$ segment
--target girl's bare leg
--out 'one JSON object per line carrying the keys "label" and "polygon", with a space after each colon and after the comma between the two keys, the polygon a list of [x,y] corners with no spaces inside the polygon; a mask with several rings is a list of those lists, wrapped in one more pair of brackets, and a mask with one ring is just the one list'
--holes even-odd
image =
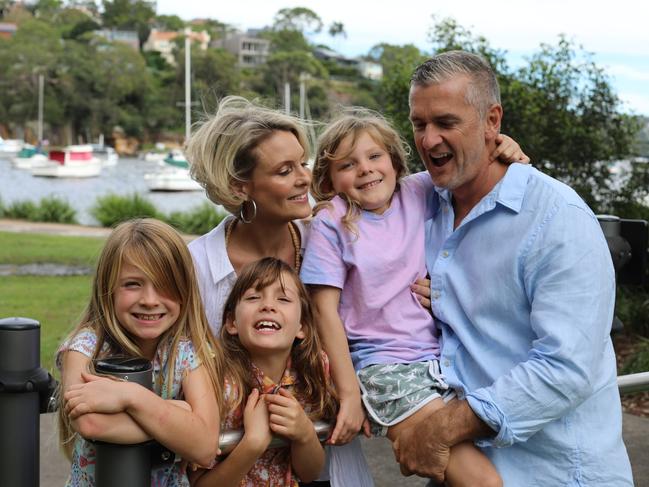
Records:
{"label": "girl's bare leg", "polygon": [[[502,479],[489,459],[470,442],[463,442],[451,448],[448,466],[446,472],[446,485],[453,487],[502,487]],[[387,436],[392,442],[398,437],[402,430],[423,420],[434,411],[442,408],[446,405],[442,399],[438,398],[430,402],[410,417],[388,429]]]}

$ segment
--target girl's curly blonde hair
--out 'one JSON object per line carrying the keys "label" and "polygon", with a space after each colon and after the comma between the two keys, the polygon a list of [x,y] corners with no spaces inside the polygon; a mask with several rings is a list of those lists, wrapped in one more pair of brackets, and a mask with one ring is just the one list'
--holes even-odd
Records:
{"label": "girl's curly blonde hair", "polygon": [[[407,160],[410,154],[410,149],[408,145],[386,119],[379,113],[369,109],[358,107],[345,108],[335,119],[333,119],[327,126],[318,139],[311,186],[311,194],[317,203],[314,209],[314,214],[327,205],[336,194],[333,188],[330,171],[332,163],[347,158],[355,148],[358,139],[362,133],[368,133],[375,142],[383,146],[389,154],[396,173],[397,181],[408,174]],[[347,213],[342,220],[344,226],[351,232],[355,232],[354,222],[360,214],[360,204],[342,193],[340,196],[346,200],[348,205]],[[351,143],[347,152],[341,153],[339,149],[342,142],[351,136]]]}

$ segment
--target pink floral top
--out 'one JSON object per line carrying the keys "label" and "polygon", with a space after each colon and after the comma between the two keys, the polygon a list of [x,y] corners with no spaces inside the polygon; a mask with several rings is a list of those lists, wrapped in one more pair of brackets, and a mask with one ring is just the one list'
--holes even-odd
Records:
{"label": "pink floral top", "polygon": [[[298,481],[292,470],[290,455],[290,447],[278,447],[276,448],[268,449],[258,458],[256,462],[239,484],[240,487],[298,487]],[[295,385],[299,380],[295,370],[291,367],[290,358],[282,378],[278,385],[253,364],[251,372],[253,379],[258,385],[257,389],[263,394],[274,394],[281,388],[286,389],[294,394],[306,412],[310,413],[310,408],[306,405],[304,399],[295,393]],[[243,412],[245,405],[245,400],[241,405],[235,409],[230,411],[225,418],[222,429],[243,429]],[[225,380],[225,395],[226,403],[236,399],[239,393],[237,385]],[[322,352],[326,375],[329,381],[329,363],[326,354]]]}
{"label": "pink floral top", "polygon": [[[180,340],[176,357],[176,364],[171,385],[167,383],[167,371],[170,346],[169,342],[159,344],[153,363],[153,387],[155,392],[165,399],[182,399],[182,380],[188,372],[197,368],[200,364],[191,341],[187,340]],[[65,487],[93,487],[95,483],[94,478],[96,453],[93,445],[77,434],[74,446],[70,476]],[[189,487],[189,482],[185,473],[179,468],[180,462],[174,462],[153,469],[151,475],[151,487]],[[63,343],[57,352],[56,363],[60,371],[62,367],[62,353],[69,351],[77,351],[91,358],[97,345],[97,338],[93,330],[84,329],[69,340]],[[106,357],[112,354],[108,344],[105,342],[99,357]]]}

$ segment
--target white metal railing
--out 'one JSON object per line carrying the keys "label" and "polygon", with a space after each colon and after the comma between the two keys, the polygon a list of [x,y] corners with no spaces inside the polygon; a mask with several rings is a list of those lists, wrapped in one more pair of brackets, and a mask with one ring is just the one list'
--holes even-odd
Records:
{"label": "white metal railing", "polygon": [[[622,376],[618,376],[617,381],[620,395],[639,392],[649,391],[649,372],[644,372]],[[226,454],[233,450],[241,439],[243,434],[243,430],[226,430],[220,436],[220,441],[219,445],[223,454]],[[324,421],[315,421],[314,425],[319,438],[323,442],[328,436],[331,425]],[[279,437],[274,437],[268,448],[280,446],[287,444],[285,440]]]}
{"label": "white metal railing", "polygon": [[649,390],[649,372],[641,372],[643,373],[629,374],[631,375],[618,376],[617,381],[620,394],[624,394],[647,391]]}
{"label": "white metal railing", "polygon": [[[233,450],[243,436],[243,430],[227,430],[222,432],[220,436],[219,444],[222,454],[226,454]],[[332,425],[324,421],[315,421],[314,426],[319,439],[323,442],[327,439]],[[274,436],[268,448],[271,448],[286,445],[287,441],[280,437]]]}

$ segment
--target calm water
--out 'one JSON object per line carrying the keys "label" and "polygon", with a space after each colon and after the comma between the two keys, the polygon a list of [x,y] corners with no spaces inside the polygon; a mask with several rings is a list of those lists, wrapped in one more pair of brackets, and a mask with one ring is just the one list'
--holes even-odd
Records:
{"label": "calm water", "polygon": [[199,191],[169,193],[149,192],[144,180],[144,173],[155,171],[159,163],[132,158],[121,158],[116,166],[103,168],[100,177],[75,179],[69,178],[51,178],[33,177],[28,170],[17,169],[13,168],[10,160],[0,155],[0,198],[5,205],[17,200],[29,200],[37,202],[44,196],[55,196],[67,200],[77,212],[77,219],[80,223],[88,225],[98,225],[90,213],[90,209],[95,203],[97,197],[109,194],[127,195],[138,193],[150,200],[158,210],[167,213],[174,211],[186,211],[208,201],[203,192]]}

